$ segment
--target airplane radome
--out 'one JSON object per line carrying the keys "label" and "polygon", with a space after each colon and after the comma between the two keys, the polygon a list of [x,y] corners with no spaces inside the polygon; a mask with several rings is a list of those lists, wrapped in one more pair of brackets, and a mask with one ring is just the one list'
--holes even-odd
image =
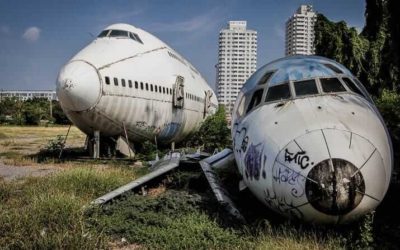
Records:
{"label": "airplane radome", "polygon": [[81,130],[89,136],[89,142],[98,143],[100,137],[102,142],[110,146],[119,137],[132,142],[140,142],[157,139],[160,143],[178,142],[193,131],[197,129],[206,116],[215,112],[217,107],[217,100],[215,95],[201,75],[192,65],[170,47],[154,36],[143,30],[127,24],[116,24],[105,28],[95,40],[80,51],[61,69],[57,81],[57,94],[61,105],[70,120]]}
{"label": "airplane radome", "polygon": [[381,117],[364,87],[346,68],[334,61],[322,57],[310,56],[294,56],[277,60],[262,67],[249,78],[242,89],[237,99],[234,110],[232,131],[234,156],[244,183],[259,200],[272,209],[288,217],[292,217],[313,223],[347,223],[375,209],[385,196],[390,182],[392,167],[392,149],[387,130]]}

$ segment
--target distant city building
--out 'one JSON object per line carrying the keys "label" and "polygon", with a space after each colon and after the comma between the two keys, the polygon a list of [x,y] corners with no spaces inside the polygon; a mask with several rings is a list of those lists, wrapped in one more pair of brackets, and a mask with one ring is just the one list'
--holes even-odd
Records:
{"label": "distant city building", "polygon": [[230,21],[227,28],[220,31],[219,36],[219,45],[218,64],[216,65],[217,77],[216,81],[217,91],[217,95],[219,103],[225,105],[228,116],[230,115],[235,101],[242,86],[249,77],[255,72],[257,63],[257,32],[253,30],[247,30],[247,21]]}
{"label": "distant city building", "polygon": [[287,20],[286,25],[286,34],[285,55],[310,55],[315,54],[315,50],[314,41],[315,38],[314,25],[316,21],[317,14],[313,11],[313,7],[310,5],[301,5],[295,13]]}
{"label": "distant city building", "polygon": [[20,100],[25,101],[29,99],[38,98],[45,98],[49,100],[57,100],[57,96],[55,91],[47,90],[0,90],[0,101],[2,101],[4,97],[5,98],[10,98],[15,97],[19,99]]}

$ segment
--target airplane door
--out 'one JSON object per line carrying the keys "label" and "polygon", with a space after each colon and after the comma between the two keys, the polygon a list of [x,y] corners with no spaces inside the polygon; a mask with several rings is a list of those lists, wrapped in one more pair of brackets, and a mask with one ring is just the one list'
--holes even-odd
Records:
{"label": "airplane door", "polygon": [[205,91],[204,108],[203,118],[204,116],[205,118],[211,106],[211,98],[213,94],[211,90],[207,90],[209,91]]}
{"label": "airplane door", "polygon": [[176,78],[176,79],[173,89],[174,87],[174,92],[173,103],[175,108],[183,108],[184,106],[184,98],[185,94],[184,89],[184,77],[178,75]]}

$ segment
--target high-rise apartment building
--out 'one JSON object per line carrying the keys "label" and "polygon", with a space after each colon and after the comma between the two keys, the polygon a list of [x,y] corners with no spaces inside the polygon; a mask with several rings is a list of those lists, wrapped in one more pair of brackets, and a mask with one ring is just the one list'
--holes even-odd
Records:
{"label": "high-rise apartment building", "polygon": [[216,65],[217,75],[217,92],[219,104],[224,104],[228,115],[228,117],[231,112],[235,101],[242,86],[245,82],[252,74],[256,70],[257,58],[257,32],[253,30],[247,30],[247,21],[230,21],[227,28],[220,31],[219,36],[219,45],[218,64]]}
{"label": "high-rise apartment building", "polygon": [[295,13],[287,20],[286,25],[286,34],[285,55],[310,55],[315,54],[315,50],[314,41],[315,37],[314,30],[314,25],[316,21],[317,14],[313,10],[312,5],[301,5]]}

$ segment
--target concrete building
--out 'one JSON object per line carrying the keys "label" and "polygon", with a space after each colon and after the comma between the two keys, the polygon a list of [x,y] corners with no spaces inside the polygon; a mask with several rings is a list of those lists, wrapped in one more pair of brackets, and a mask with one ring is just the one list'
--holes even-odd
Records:
{"label": "concrete building", "polygon": [[19,99],[20,100],[25,101],[29,99],[38,98],[45,98],[49,100],[57,100],[57,96],[55,91],[49,90],[0,90],[0,100],[1,102],[3,98],[10,98],[15,97]]}
{"label": "concrete building", "polygon": [[225,105],[226,111],[229,119],[234,103],[242,86],[252,73],[255,72],[257,63],[257,32],[253,30],[247,30],[247,21],[229,21],[227,28],[221,30],[219,34],[219,40],[218,63],[216,66],[217,80],[216,78],[217,95],[219,104]]}
{"label": "concrete building", "polygon": [[286,25],[286,34],[285,55],[310,55],[315,54],[315,49],[314,42],[315,36],[314,29],[314,25],[316,21],[317,14],[313,10],[312,5],[301,5],[293,15],[287,20]]}

